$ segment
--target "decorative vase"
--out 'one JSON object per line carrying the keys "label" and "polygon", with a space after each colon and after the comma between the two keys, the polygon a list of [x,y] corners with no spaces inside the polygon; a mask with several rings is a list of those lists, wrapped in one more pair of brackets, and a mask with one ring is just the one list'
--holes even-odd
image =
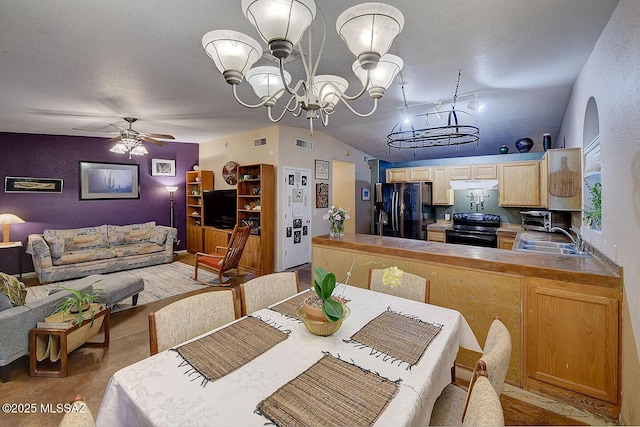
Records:
{"label": "decorative vase", "polygon": [[520,138],[515,142],[515,146],[521,154],[522,153],[526,153],[530,151],[534,144],[533,140],[530,138]]}
{"label": "decorative vase", "polygon": [[543,148],[545,152],[552,147],[551,133],[544,133],[543,136]]}
{"label": "decorative vase", "polygon": [[499,149],[499,153],[502,154],[507,154],[509,152],[509,148],[505,145],[502,145]]}
{"label": "decorative vase", "polygon": [[336,221],[331,223],[330,230],[330,238],[332,238],[339,239],[344,237],[344,223],[341,221]]}

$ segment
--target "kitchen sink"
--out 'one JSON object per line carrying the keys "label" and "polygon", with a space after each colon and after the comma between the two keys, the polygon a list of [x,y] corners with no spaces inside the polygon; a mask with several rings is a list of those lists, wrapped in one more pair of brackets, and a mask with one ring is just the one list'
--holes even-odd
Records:
{"label": "kitchen sink", "polygon": [[579,250],[574,243],[567,243],[546,241],[530,240],[521,239],[517,249],[518,250],[554,254],[560,254],[565,255],[587,257],[591,255],[587,252]]}

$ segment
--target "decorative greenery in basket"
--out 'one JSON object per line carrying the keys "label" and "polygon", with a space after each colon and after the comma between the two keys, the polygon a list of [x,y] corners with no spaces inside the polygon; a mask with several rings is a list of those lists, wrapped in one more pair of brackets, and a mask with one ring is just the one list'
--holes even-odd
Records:
{"label": "decorative greenery in basket", "polygon": [[81,327],[85,316],[84,312],[88,311],[91,319],[91,325],[93,325],[95,314],[95,310],[91,304],[102,303],[102,295],[110,292],[104,289],[96,288],[89,290],[80,291],[68,288],[63,288],[63,290],[69,291],[72,295],[68,296],[65,300],[57,304],[54,314],[62,312],[64,317],[65,313],[78,314],[78,326]]}

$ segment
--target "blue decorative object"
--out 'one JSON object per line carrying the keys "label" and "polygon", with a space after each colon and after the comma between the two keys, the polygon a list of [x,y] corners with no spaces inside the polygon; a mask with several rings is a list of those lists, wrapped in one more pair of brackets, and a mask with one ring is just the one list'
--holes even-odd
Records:
{"label": "blue decorative object", "polygon": [[522,153],[526,153],[530,151],[534,144],[533,140],[530,138],[520,138],[515,142],[515,146],[521,154]]}
{"label": "blue decorative object", "polygon": [[509,148],[505,145],[502,145],[499,149],[499,153],[502,154],[507,154],[509,152]]}

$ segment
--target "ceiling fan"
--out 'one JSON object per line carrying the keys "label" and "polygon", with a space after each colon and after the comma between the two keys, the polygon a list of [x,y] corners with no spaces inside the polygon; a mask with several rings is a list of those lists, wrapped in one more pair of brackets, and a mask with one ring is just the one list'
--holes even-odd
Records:
{"label": "ceiling fan", "polygon": [[75,130],[81,130],[95,132],[104,132],[118,135],[109,140],[117,143],[110,151],[122,154],[129,152],[129,159],[132,155],[143,155],[148,153],[142,144],[143,141],[160,146],[166,145],[166,143],[153,138],[168,139],[175,139],[173,135],[164,134],[141,132],[132,129],[132,124],[138,119],[131,117],[123,117],[129,124],[128,129],[119,125],[109,123],[118,130],[104,130],[80,128],[72,128]]}

